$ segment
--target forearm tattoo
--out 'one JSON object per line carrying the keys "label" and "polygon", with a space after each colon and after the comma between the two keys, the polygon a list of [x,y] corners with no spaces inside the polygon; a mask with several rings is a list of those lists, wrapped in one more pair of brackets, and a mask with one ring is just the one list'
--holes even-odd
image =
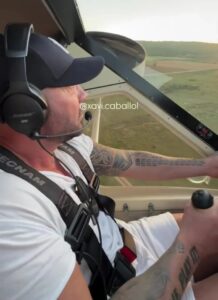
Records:
{"label": "forearm tattoo", "polygon": [[142,167],[146,167],[169,166],[202,166],[205,162],[201,159],[194,159],[170,158],[164,157],[157,155],[153,155],[149,153],[143,152],[118,150],[100,145],[95,145],[91,154],[91,158],[95,171],[100,175],[107,175],[118,176],[124,171],[128,170],[131,166]]}
{"label": "forearm tattoo", "polygon": [[131,156],[127,151],[127,154],[120,150],[119,152],[115,153],[113,149],[107,147],[101,146],[97,145],[99,146],[93,148],[93,150],[91,154],[91,160],[93,164],[96,173],[100,175],[111,175],[115,176],[120,174],[121,172],[126,170],[130,168],[133,163],[132,158],[131,160]]}
{"label": "forearm tattoo", "polygon": [[134,161],[136,166],[142,166],[140,167],[147,166],[159,166],[163,165],[174,166],[200,166],[204,164],[204,161],[199,159],[194,160],[192,159],[179,159],[175,158],[171,159],[172,158],[167,158],[150,154],[139,152],[135,152],[131,154],[132,159],[134,156]]}
{"label": "forearm tattoo", "polygon": [[[193,266],[197,264],[199,260],[199,255],[196,248],[194,247],[193,246],[189,252],[189,255],[186,257],[182,268],[179,273],[178,280],[179,278],[180,288],[183,293],[193,273]],[[177,288],[176,287],[173,291],[172,295],[171,300],[180,300],[182,295],[182,294],[179,293]]]}
{"label": "forearm tattoo", "polygon": [[[162,299],[177,300],[181,300],[184,290],[192,275],[194,269],[194,265],[198,263],[199,257],[196,248],[194,247],[189,251],[188,255],[184,257],[184,262],[181,268],[178,272],[177,278],[173,277],[173,270],[176,266],[172,263],[176,258],[180,259],[178,255],[182,255],[186,252],[183,244],[180,240],[176,240],[174,243],[160,259],[153,266],[140,276],[136,277],[128,282],[119,289],[112,298],[112,300],[129,300],[133,299],[142,300],[155,300]],[[174,285],[172,285],[172,281],[174,281]]]}
{"label": "forearm tattoo", "polygon": [[176,288],[173,290],[173,292],[171,298],[171,300],[180,300],[182,295],[180,294]]}

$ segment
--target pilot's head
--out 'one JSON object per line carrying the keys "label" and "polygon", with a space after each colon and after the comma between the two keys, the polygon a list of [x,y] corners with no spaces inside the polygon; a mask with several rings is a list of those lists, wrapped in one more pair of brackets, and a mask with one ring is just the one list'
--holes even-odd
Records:
{"label": "pilot's head", "polygon": [[[51,95],[51,88],[55,89],[64,87],[65,91],[69,91],[71,86],[75,86],[88,81],[97,76],[102,70],[104,63],[103,59],[100,57],[73,58],[66,49],[55,41],[42,35],[31,32],[31,26],[26,24],[15,24],[7,26],[4,35],[0,35],[0,121],[6,123],[15,130],[26,135],[30,136],[35,132],[40,132],[41,128],[45,122],[48,110],[47,107],[46,95]],[[27,50],[25,55],[21,48],[25,48],[25,44]],[[80,92],[79,88],[75,89]]]}

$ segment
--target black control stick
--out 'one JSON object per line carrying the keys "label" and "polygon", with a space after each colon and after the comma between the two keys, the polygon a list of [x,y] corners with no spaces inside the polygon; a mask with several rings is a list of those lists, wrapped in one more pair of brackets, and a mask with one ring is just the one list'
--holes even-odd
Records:
{"label": "black control stick", "polygon": [[196,190],[192,195],[192,199],[191,197],[192,203],[192,204],[195,208],[204,209],[211,208],[209,207],[213,206],[213,199],[214,199],[212,195],[206,190]]}

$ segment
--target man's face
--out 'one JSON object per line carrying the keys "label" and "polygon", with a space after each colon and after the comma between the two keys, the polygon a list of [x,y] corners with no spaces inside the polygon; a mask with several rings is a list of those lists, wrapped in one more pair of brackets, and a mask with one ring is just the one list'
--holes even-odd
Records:
{"label": "man's face", "polygon": [[80,108],[80,104],[86,100],[87,94],[79,85],[74,85],[76,86],[72,86],[57,88],[47,88],[42,91],[43,95],[47,101],[48,107],[48,116],[47,120],[42,128],[41,133],[44,134],[57,134],[66,133],[72,131],[77,130],[82,128],[83,114]]}

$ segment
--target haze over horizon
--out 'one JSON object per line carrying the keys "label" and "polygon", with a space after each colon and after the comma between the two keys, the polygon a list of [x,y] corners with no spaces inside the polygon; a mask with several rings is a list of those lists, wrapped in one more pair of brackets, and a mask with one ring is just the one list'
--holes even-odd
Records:
{"label": "haze over horizon", "polygon": [[160,0],[153,0],[149,2],[145,0],[128,0],[122,3],[116,0],[105,1],[101,0],[77,0],[81,16],[87,31],[101,31],[110,32],[126,36],[132,39],[137,40],[162,41],[196,41],[214,43],[218,43],[218,20],[217,16],[218,6],[218,1],[214,0],[203,1],[195,0],[185,0],[181,1],[169,0],[164,1]]}

